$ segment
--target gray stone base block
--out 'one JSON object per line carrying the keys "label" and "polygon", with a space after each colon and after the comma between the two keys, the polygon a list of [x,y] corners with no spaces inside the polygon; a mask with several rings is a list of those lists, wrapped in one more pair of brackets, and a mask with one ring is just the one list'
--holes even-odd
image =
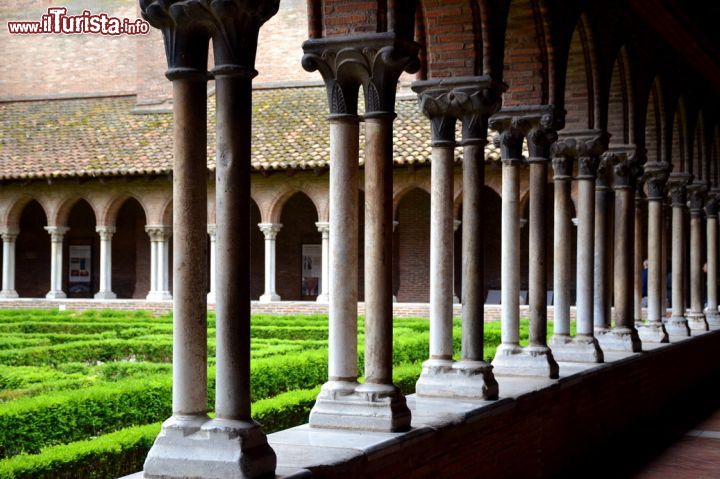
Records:
{"label": "gray stone base block", "polygon": [[485,362],[479,361],[464,361],[454,362],[450,360],[438,360],[432,359],[423,363],[423,371],[416,385],[416,394],[421,397],[432,397],[448,399],[477,400],[492,400],[498,398],[498,385],[493,373],[493,366]]}
{"label": "gray stone base block", "polygon": [[67,297],[64,291],[60,290],[54,290],[48,292],[45,297],[48,299],[64,299]]}
{"label": "gray stone base block", "polygon": [[164,423],[161,431],[149,453],[144,465],[144,479],[157,479],[194,478],[201,479],[259,479],[275,477],[276,457],[259,425],[253,421],[240,421],[220,419],[209,420],[205,415],[200,417],[182,418],[172,417]]}
{"label": "gray stone base block", "polygon": [[17,291],[13,290],[3,290],[1,291],[0,292],[0,298],[14,299],[19,297]]}
{"label": "gray stone base block", "polygon": [[666,343],[669,341],[669,337],[664,325],[660,321],[656,322],[641,323],[638,327],[638,334],[641,341],[651,343]]}
{"label": "gray stone base block", "polygon": [[329,296],[326,294],[321,294],[317,296],[316,301],[318,303],[329,303]]}
{"label": "gray stone base block", "polygon": [[310,413],[309,423],[312,427],[387,432],[395,432],[406,431],[410,429],[411,415],[404,396],[396,386],[366,383],[361,384],[337,381],[330,381],[323,386],[314,406]]}
{"label": "gray stone base block", "polygon": [[559,367],[549,347],[534,346],[530,346],[523,348],[503,348],[502,344],[497,350],[492,363],[496,375],[509,376],[541,377],[555,379],[559,378]]}
{"label": "gray stone base block", "polygon": [[264,294],[259,297],[259,301],[262,302],[276,302],[281,301],[281,297],[277,294],[275,293],[272,293],[268,294]]}
{"label": "gray stone base block", "polygon": [[555,360],[558,361],[575,362],[590,363],[600,363],[604,362],[604,356],[602,351],[596,338],[592,336],[578,336],[574,337],[566,336],[553,336],[550,343],[550,347]]}
{"label": "gray stone base block", "polygon": [[603,351],[624,352],[642,352],[642,344],[637,330],[627,328],[615,327],[607,332],[598,336],[596,338]]}
{"label": "gray stone base block", "polygon": [[689,329],[691,335],[699,334],[705,332],[709,330],[707,321],[703,313],[696,312],[688,312],[686,316]]}
{"label": "gray stone base block", "polygon": [[117,297],[115,293],[111,291],[99,291],[94,295],[94,299],[117,299]]}
{"label": "gray stone base block", "polygon": [[671,340],[674,337],[680,337],[685,338],[690,336],[690,331],[687,319],[682,316],[671,316],[665,323],[665,328]]}
{"label": "gray stone base block", "polygon": [[151,301],[167,301],[172,300],[172,294],[168,291],[150,291],[146,297],[146,300]]}
{"label": "gray stone base block", "polygon": [[716,310],[706,309],[704,313],[708,324],[709,330],[716,330],[720,329],[720,313]]}

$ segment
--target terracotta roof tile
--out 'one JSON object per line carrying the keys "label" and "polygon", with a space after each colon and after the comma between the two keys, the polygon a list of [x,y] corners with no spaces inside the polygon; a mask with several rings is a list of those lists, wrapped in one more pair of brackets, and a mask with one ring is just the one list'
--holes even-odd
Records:
{"label": "terracotta roof tile", "polygon": [[[102,98],[0,103],[0,178],[5,179],[152,174],[166,174],[172,170],[172,115],[162,113],[138,115],[130,113],[135,104],[134,97]],[[256,170],[306,169],[322,168],[329,164],[329,127],[326,120],[327,108],[324,88],[254,90],[252,167]],[[398,100],[395,126],[395,163],[399,165],[428,163],[430,157],[429,122],[418,110],[416,100]],[[208,168],[215,170],[215,101],[212,95],[208,100]],[[499,159],[499,152],[490,141],[486,149],[486,160]],[[361,126],[361,160],[362,164],[364,138]]]}

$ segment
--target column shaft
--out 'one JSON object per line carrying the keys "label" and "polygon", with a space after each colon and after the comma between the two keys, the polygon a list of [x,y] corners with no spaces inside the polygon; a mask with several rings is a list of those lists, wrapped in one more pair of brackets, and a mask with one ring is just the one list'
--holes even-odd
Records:
{"label": "column shaft", "polygon": [[685,206],[673,204],[672,215],[672,287],[672,312],[673,316],[681,317],[685,315],[684,290],[684,237],[683,233],[684,213]]}
{"label": "column shaft", "polygon": [[690,276],[691,284],[690,282],[691,309],[694,313],[703,311],[703,286],[702,277],[703,273],[702,238],[703,234],[702,211],[691,211],[690,228]]}
{"label": "column shaft", "polygon": [[595,194],[595,221],[594,244],[594,295],[593,318],[595,333],[610,329],[610,320],[611,314],[612,284],[610,276],[610,264],[611,260],[610,253],[611,215],[612,208],[611,203],[613,196],[612,191],[606,186],[597,186]]}
{"label": "column shaft", "polygon": [[634,249],[633,243],[634,235],[634,216],[633,212],[634,194],[631,188],[615,188],[615,195],[614,268],[614,319],[616,327],[634,329],[633,292],[633,279],[634,265],[632,256]]}
{"label": "column shaft", "polygon": [[371,117],[366,117],[365,210],[365,305],[366,309],[365,342],[365,377],[367,383],[392,384],[392,228],[393,222],[392,199],[392,126],[393,116],[386,114],[376,114]]}
{"label": "column shaft", "polygon": [[593,287],[594,239],[594,202],[595,190],[594,179],[578,178],[578,201],[577,216],[578,220],[577,235],[577,297],[576,301],[577,321],[577,335],[593,336]]}
{"label": "column shaft", "polygon": [[0,293],[0,297],[7,298],[16,298],[18,295],[15,289],[16,252],[16,244],[17,232],[7,232],[2,233],[3,249],[2,287]]}
{"label": "column shaft", "polygon": [[258,225],[264,235],[265,241],[265,291],[259,300],[263,302],[280,301],[280,297],[276,292],[276,237],[283,224],[265,223],[261,223]]}
{"label": "column shaft", "polygon": [[150,269],[151,279],[150,290],[150,294],[159,290],[158,283],[158,241],[154,239],[151,239],[151,262]]}
{"label": "column shaft", "polygon": [[321,275],[319,285],[319,293],[316,299],[317,302],[327,303],[329,298],[330,279],[329,270],[330,272],[329,257],[330,259],[329,223],[325,222],[316,222],[316,226],[321,234]]}
{"label": "column shaft", "polygon": [[643,230],[643,203],[642,190],[635,192],[634,239],[634,270],[633,274],[634,282],[634,318],[637,323],[642,322],[642,301],[643,297],[642,284],[642,280],[644,256],[644,250],[643,245],[644,241]]}
{"label": "column shaft", "polygon": [[216,303],[216,263],[217,249],[216,245],[217,229],[216,225],[214,224],[208,226],[208,233],[210,240],[210,263],[209,267],[210,271],[209,283],[208,302],[212,303]]}
{"label": "column shaft", "polygon": [[174,135],[175,141],[173,179],[173,228],[175,235],[173,260],[174,288],[173,317],[173,416],[205,415],[207,408],[207,309],[205,291],[206,280],[207,168],[206,159],[207,153],[206,142],[207,104],[206,81],[182,77],[173,81],[174,105]]}
{"label": "column shaft", "polygon": [[546,257],[547,251],[546,218],[546,191],[548,171],[547,160],[531,161],[530,172],[529,227],[529,288],[530,324],[529,345],[534,346],[547,346],[547,278]]}
{"label": "column shaft", "polygon": [[662,276],[662,244],[663,214],[663,206],[661,198],[651,198],[648,202],[648,317],[648,323],[658,325],[660,324],[664,316],[664,309],[662,303],[662,291],[665,282]]}
{"label": "column shaft", "polygon": [[[707,255],[707,305],[705,314],[708,324],[711,329],[717,329],[720,325],[720,315],[718,312],[718,232],[718,217],[716,211],[708,211],[706,227],[707,229],[707,243],[706,247]],[[717,210],[717,203],[712,208]]]}
{"label": "column shaft", "polygon": [[45,228],[51,236],[51,273],[50,290],[46,295],[47,298],[65,298],[66,296],[62,289],[63,254],[63,242],[65,233],[70,229],[62,226],[49,226]]}
{"label": "column shaft", "polygon": [[501,339],[503,345],[519,347],[519,294],[520,290],[519,277],[520,226],[519,221],[519,168],[516,160],[512,161],[503,161],[502,172],[502,202],[501,235],[501,286],[502,320]]}
{"label": "column shaft", "polygon": [[571,200],[570,191],[571,185],[569,177],[559,178],[556,171],[554,186],[554,267],[553,283],[554,297],[554,329],[553,334],[559,336],[570,336],[570,286],[572,282],[571,261],[572,252],[567,244],[568,239],[572,237],[571,210]]}

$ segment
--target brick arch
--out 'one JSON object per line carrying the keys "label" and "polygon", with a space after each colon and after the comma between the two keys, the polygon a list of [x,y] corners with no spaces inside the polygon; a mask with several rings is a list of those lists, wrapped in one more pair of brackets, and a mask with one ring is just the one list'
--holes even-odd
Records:
{"label": "brick arch", "polygon": [[692,167],[691,172],[695,175],[696,179],[703,180],[707,180],[709,173],[706,169],[709,165],[707,158],[706,139],[704,125],[704,116],[702,111],[699,111],[697,117],[694,130],[691,154],[691,160]]}
{"label": "brick arch", "polygon": [[397,213],[398,207],[400,203],[405,196],[412,191],[416,190],[420,190],[426,193],[430,194],[430,188],[429,184],[424,184],[417,182],[413,182],[404,186],[397,191],[393,192],[393,218]]}
{"label": "brick arch", "polygon": [[[173,200],[171,196],[167,200],[161,210],[161,216],[162,224],[170,226],[173,225]],[[150,221],[149,217],[147,221]]]}
{"label": "brick arch", "polygon": [[667,160],[667,156],[664,147],[664,138],[666,129],[664,105],[662,87],[659,77],[656,77],[650,89],[646,106],[646,110],[644,130],[644,141],[648,162],[658,162]]}
{"label": "brick arch", "polygon": [[545,2],[540,0],[512,0],[508,3],[507,16],[507,25],[504,32],[503,73],[503,80],[509,87],[503,98],[503,105],[512,106],[516,105],[547,104],[550,96],[553,53]]}
{"label": "brick arch", "polygon": [[628,144],[634,144],[633,93],[631,70],[627,50],[623,45],[618,53],[611,72],[607,102],[607,124],[605,129],[611,134],[610,143],[615,145]]}
{"label": "brick arch", "polygon": [[569,44],[565,66],[564,96],[563,105],[567,112],[565,128],[569,130],[578,129],[592,129],[597,127],[599,122],[597,120],[599,114],[597,88],[598,82],[596,52],[590,23],[586,15],[582,14],[579,18]]}
{"label": "brick arch", "polygon": [[317,217],[320,218],[320,205],[316,196],[312,190],[299,188],[294,186],[290,186],[283,190],[273,198],[265,205],[258,204],[261,214],[262,221],[270,223],[279,223],[285,205],[290,198],[299,193],[308,197],[314,206]]}
{"label": "brick arch", "polygon": [[48,221],[50,225],[61,226],[65,226],[67,223],[69,214],[72,209],[79,201],[83,200],[89,205],[91,210],[93,211],[95,223],[100,224],[98,220],[101,216],[98,212],[95,205],[85,196],[77,194],[73,194],[73,195],[63,199],[57,208],[54,215],[52,217],[48,217]]}
{"label": "brick arch", "polygon": [[688,156],[687,145],[687,116],[684,98],[680,97],[674,112],[671,142],[671,154],[670,159],[675,171],[690,171],[687,161]]}
{"label": "brick arch", "polygon": [[0,223],[10,229],[19,229],[20,218],[26,206],[33,201],[37,202],[45,214],[46,220],[46,225],[49,217],[47,208],[40,199],[27,194],[21,194],[14,198],[8,203],[9,207],[5,210],[4,215]]}
{"label": "brick arch", "polygon": [[143,201],[142,196],[129,192],[122,192],[114,197],[100,214],[98,224],[101,225],[116,225],[117,214],[124,204],[129,200],[135,200],[140,206],[145,214],[145,218],[149,218],[148,209]]}

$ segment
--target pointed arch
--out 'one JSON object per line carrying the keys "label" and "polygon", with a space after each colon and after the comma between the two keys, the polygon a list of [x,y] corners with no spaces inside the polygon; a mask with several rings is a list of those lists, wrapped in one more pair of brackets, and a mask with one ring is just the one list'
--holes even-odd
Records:
{"label": "pointed arch", "polygon": [[706,141],[704,123],[704,116],[702,111],[700,111],[697,116],[693,135],[692,156],[692,167],[691,171],[698,180],[707,180],[709,176],[709,171],[706,170],[709,166],[709,161],[707,160]]}
{"label": "pointed arch", "polygon": [[664,147],[664,135],[666,130],[664,105],[662,89],[660,78],[656,77],[649,92],[646,108],[645,127],[645,131],[644,136],[648,162],[656,162],[667,161],[667,157]]}
{"label": "pointed arch", "polygon": [[145,218],[149,218],[148,209],[144,203],[142,198],[143,197],[130,192],[123,192],[118,194],[109,202],[99,219],[98,224],[107,225],[115,225],[117,220],[118,213],[127,201],[132,200],[136,201],[142,209]]}
{"label": "pointed arch", "polygon": [[633,93],[631,71],[629,64],[629,58],[626,47],[622,46],[619,51],[612,70],[609,85],[606,129],[611,135],[610,141],[611,145],[628,145],[635,144],[633,109]]}
{"label": "pointed arch", "polygon": [[567,112],[566,119],[566,129],[594,129],[598,123],[597,119],[599,112],[597,94],[597,87],[598,83],[596,54],[591,26],[586,14],[582,14],[578,21],[570,42],[566,62],[564,89],[564,106]]}
{"label": "pointed arch", "polygon": [[71,211],[76,205],[79,202],[83,201],[88,204],[93,214],[93,221],[98,224],[98,218],[100,217],[93,204],[89,199],[84,196],[77,194],[73,194],[73,195],[64,199],[60,204],[55,213],[54,219],[49,219],[51,225],[63,226],[67,224],[69,215]]}
{"label": "pointed arch", "polygon": [[34,201],[37,203],[44,214],[47,222],[48,215],[48,211],[43,202],[39,199],[27,194],[21,194],[13,200],[11,200],[9,208],[6,210],[6,214],[0,223],[5,225],[10,229],[19,229],[20,218],[28,204]]}
{"label": "pointed arch", "polygon": [[680,97],[674,112],[671,142],[671,155],[670,162],[674,167],[674,171],[690,171],[690,167],[687,163],[687,149],[686,110],[684,98]]}

